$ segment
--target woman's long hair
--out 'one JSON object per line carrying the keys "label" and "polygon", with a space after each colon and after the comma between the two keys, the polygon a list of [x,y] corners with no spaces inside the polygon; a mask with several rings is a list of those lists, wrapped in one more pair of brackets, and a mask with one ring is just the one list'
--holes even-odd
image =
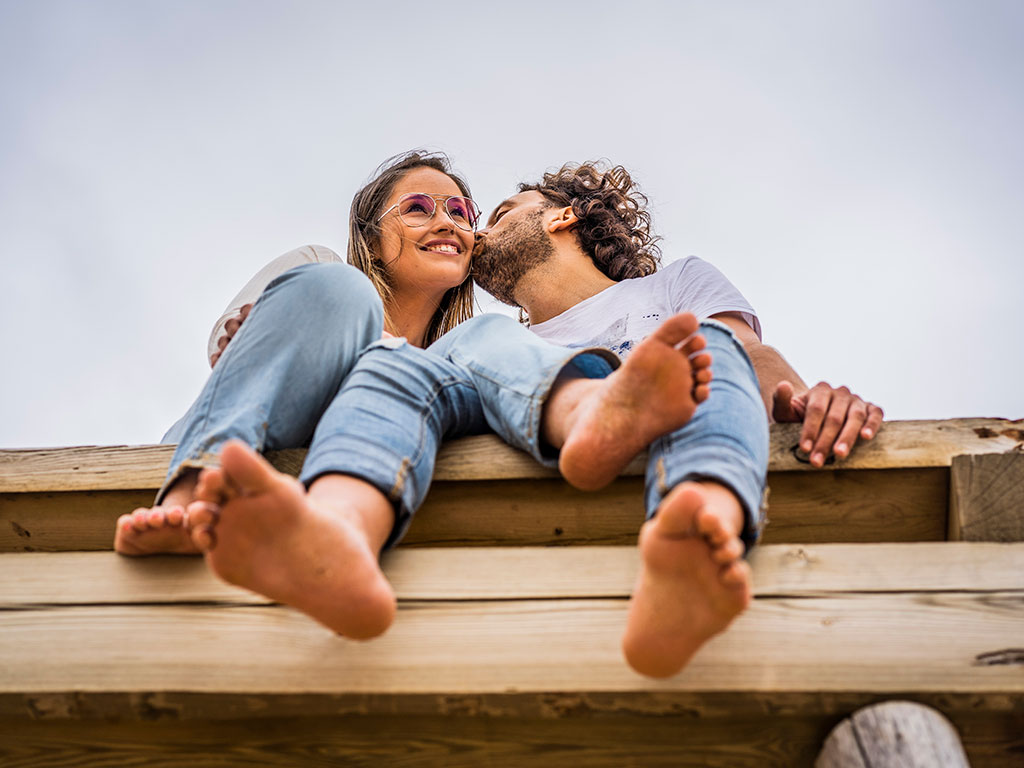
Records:
{"label": "woman's long hair", "polygon": [[[375,172],[372,178],[355,195],[350,210],[347,261],[367,275],[380,295],[384,306],[385,327],[393,327],[388,310],[394,299],[389,276],[379,255],[382,230],[379,219],[395,186],[406,173],[417,168],[431,168],[443,173],[453,180],[465,197],[472,197],[467,183],[452,170],[449,158],[444,153],[413,150],[387,159]],[[469,274],[461,284],[446,291],[426,330],[423,346],[427,346],[473,314],[473,282]]]}

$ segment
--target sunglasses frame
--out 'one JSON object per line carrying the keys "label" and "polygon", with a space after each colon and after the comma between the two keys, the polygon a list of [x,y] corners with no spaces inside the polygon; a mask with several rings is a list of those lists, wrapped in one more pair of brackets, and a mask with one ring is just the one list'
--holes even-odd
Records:
{"label": "sunglasses frame", "polygon": [[[428,223],[433,219],[440,207],[437,202],[443,200],[445,213],[456,227],[464,231],[476,232],[481,216],[481,211],[473,199],[464,195],[434,195],[427,193],[407,193],[400,198],[398,202],[387,209],[376,221],[377,224],[391,211],[398,208],[398,216],[406,226],[412,227],[424,225],[409,224],[404,218],[399,207],[407,198],[414,197],[428,197],[434,202],[434,208],[427,220]],[[453,199],[458,199],[467,201],[471,207],[474,217],[469,229],[461,226],[448,208],[448,202]]]}

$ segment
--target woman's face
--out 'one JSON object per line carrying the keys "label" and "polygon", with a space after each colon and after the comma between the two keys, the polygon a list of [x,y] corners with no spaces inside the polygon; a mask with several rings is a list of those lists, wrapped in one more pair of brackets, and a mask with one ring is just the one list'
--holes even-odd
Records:
{"label": "woman's face", "polygon": [[[381,220],[381,249],[380,256],[391,279],[391,286],[397,295],[412,290],[439,294],[462,283],[468,275],[475,233],[457,227],[446,210],[443,199],[436,199],[436,209],[432,217],[423,224],[411,227],[399,216],[397,208],[392,209]],[[416,168],[409,171],[399,180],[382,210],[386,211],[396,205],[403,196],[412,193],[421,193],[434,196],[459,196],[463,194],[456,183],[445,174],[432,168]]]}

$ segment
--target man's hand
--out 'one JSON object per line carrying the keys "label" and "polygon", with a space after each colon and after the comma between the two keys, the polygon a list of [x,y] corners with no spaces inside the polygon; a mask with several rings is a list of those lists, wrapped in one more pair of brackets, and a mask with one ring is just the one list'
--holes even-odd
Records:
{"label": "man's hand", "polygon": [[832,453],[841,458],[847,457],[858,439],[871,440],[877,433],[883,421],[883,409],[853,394],[845,387],[834,388],[823,381],[797,396],[790,381],[780,381],[774,392],[772,414],[775,422],[803,422],[799,444],[800,449],[810,455],[810,463],[817,467],[823,466],[828,455]]}
{"label": "man's hand", "polygon": [[242,306],[237,315],[231,318],[226,322],[223,335],[218,338],[217,342],[218,350],[210,356],[210,364],[212,369],[215,365],[222,355],[225,349],[251,311],[253,304],[249,303]]}

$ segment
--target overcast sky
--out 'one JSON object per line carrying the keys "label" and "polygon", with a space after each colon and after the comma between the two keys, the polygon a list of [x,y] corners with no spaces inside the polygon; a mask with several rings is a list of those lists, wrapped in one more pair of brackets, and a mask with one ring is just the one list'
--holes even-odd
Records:
{"label": "overcast sky", "polygon": [[565,161],[604,157],[629,167],[649,195],[666,262],[694,253],[719,266],[757,308],[766,336],[808,381],[843,383],[884,407],[889,418],[1024,417],[1024,347],[1020,340],[1024,251],[1024,2],[879,0],[842,2],[478,3],[202,2],[0,0],[0,447],[155,443],[193,400],[208,374],[204,345],[212,323],[243,283],[272,257],[309,242],[345,251],[347,209],[353,193],[385,157],[419,145],[447,151],[487,211],[515,188]]}

